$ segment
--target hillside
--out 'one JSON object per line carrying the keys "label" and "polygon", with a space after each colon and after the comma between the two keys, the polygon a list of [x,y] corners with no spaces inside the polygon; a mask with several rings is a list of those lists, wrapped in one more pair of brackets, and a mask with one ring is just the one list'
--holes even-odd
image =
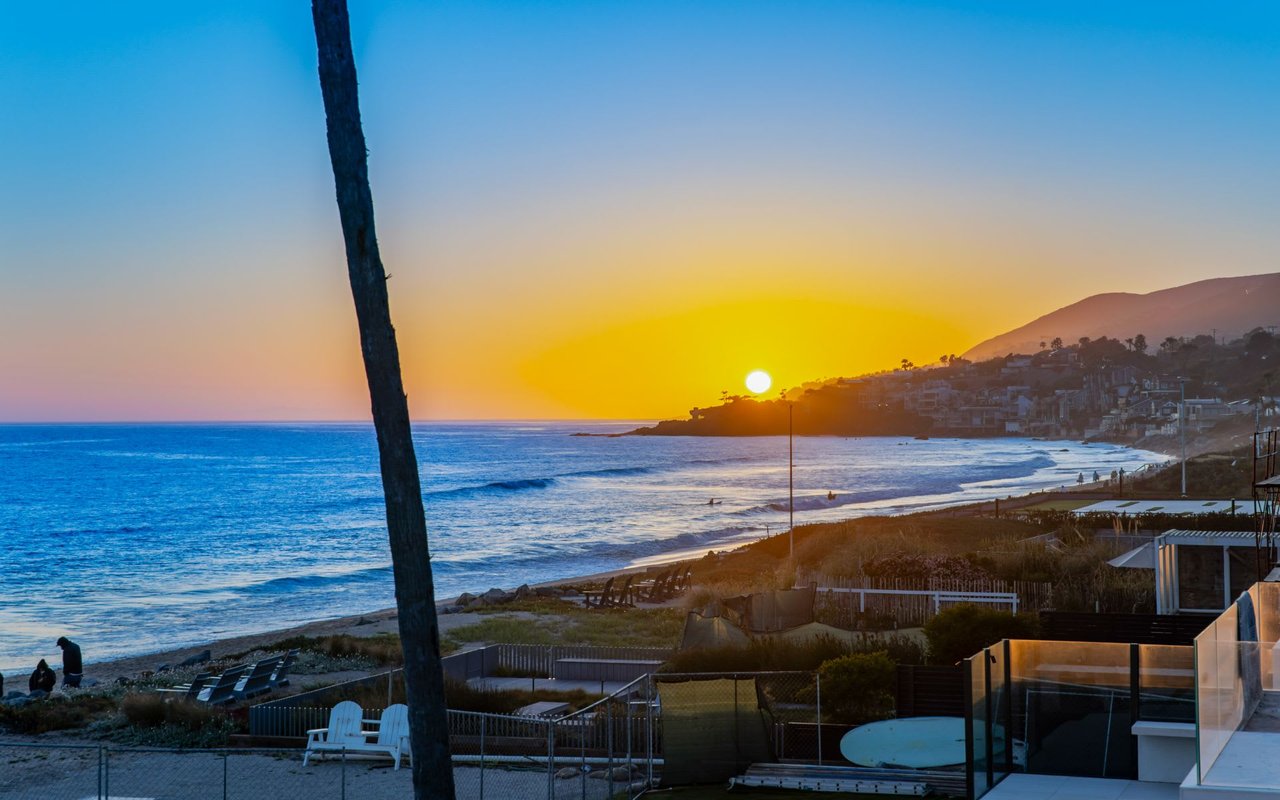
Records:
{"label": "hillside", "polygon": [[1082,337],[1097,339],[1105,336],[1122,341],[1141,333],[1153,344],[1169,337],[1187,337],[1215,330],[1235,339],[1254,326],[1280,324],[1280,272],[1262,275],[1212,279],[1144,294],[1110,293],[1095,295],[1040,317],[1018,328],[980,343],[964,354],[963,358],[978,361],[1008,354],[1032,354],[1045,349],[1041,344],[1055,337],[1072,344]]}

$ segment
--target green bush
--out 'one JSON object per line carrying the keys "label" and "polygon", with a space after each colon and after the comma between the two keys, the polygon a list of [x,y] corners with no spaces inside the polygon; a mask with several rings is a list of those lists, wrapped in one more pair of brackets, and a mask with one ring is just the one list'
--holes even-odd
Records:
{"label": "green bush", "polygon": [[894,690],[896,678],[896,665],[885,652],[853,654],[824,662],[819,669],[821,684],[824,718],[834,722],[856,724],[892,717],[894,706]]}
{"label": "green bush", "polygon": [[967,604],[946,608],[929,620],[923,629],[928,645],[928,659],[934,664],[952,664],[969,657],[986,647],[1003,639],[1022,639],[1035,638],[1038,630],[1038,618],[1031,614],[1014,614]]}

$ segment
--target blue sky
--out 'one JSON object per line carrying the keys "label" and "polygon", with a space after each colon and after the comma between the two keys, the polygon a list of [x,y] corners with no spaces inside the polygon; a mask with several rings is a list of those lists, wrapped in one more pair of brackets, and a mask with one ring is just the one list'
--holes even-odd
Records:
{"label": "blue sky", "polygon": [[[607,337],[616,319],[693,318],[714,287],[733,286],[731,301],[754,302],[783,282],[857,313],[911,307],[953,351],[1098,290],[1144,291],[1214,276],[1274,271],[1280,170],[1280,7],[1274,4],[1048,3],[688,2],[672,3],[352,3],[353,27],[375,196],[400,329],[419,360],[406,366],[434,416],[624,414],[625,407],[559,395],[579,336]],[[302,2],[152,3],[7,4],[0,47],[0,367],[11,379],[0,395],[0,418],[334,417],[365,414],[328,170],[308,4]],[[851,372],[883,363],[893,345],[920,363],[934,357],[903,330],[876,345],[803,368]],[[672,386],[672,397],[637,404],[628,415],[647,415],[704,386]],[[807,353],[819,345],[800,337],[787,346]]]}

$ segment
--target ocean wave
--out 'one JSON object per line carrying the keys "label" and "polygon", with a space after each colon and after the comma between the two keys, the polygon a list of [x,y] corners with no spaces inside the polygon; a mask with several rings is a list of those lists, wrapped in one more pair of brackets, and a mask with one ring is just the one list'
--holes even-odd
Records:
{"label": "ocean wave", "polygon": [[645,467],[638,466],[630,467],[605,468],[564,473],[561,477],[599,477],[630,476],[651,474],[657,471],[652,467]]}
{"label": "ocean wave", "polygon": [[504,493],[535,489],[546,489],[556,484],[557,480],[553,478],[533,478],[531,479],[521,479],[496,481],[480,485],[461,487],[453,489],[425,492],[423,497],[430,498],[463,497],[496,492]]}
{"label": "ocean wave", "polygon": [[391,564],[345,572],[309,574],[276,577],[262,581],[237,585],[209,586],[191,590],[182,594],[197,595],[221,595],[228,592],[241,596],[287,595],[304,590],[314,590],[326,587],[375,583],[390,580],[394,574]]}
{"label": "ocean wave", "polygon": [[113,527],[68,529],[53,531],[49,535],[56,537],[69,537],[85,535],[98,535],[125,534],[152,530],[152,526],[148,524],[124,525]]}

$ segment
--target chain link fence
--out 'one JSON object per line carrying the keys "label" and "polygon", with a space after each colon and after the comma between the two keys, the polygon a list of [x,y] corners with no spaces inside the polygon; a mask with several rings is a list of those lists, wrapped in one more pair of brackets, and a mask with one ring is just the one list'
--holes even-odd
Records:
{"label": "chain link fence", "polygon": [[[458,800],[612,800],[635,797],[662,783],[668,749],[684,765],[718,758],[730,770],[761,759],[820,763],[838,752],[821,725],[821,688],[815,673],[648,674],[572,714],[551,718],[449,711],[450,740]],[[388,759],[347,752],[312,758],[304,768],[301,748],[186,750],[89,745],[0,742],[0,798],[39,798],[43,800],[103,800],[125,798],[161,800],[236,800],[276,796],[326,800],[411,798],[412,769],[395,770]],[[298,720],[323,728],[311,708]],[[750,736],[750,746],[735,744],[726,752],[726,743]],[[698,706],[709,698],[716,709]],[[375,717],[378,709],[365,709],[366,716]]]}

